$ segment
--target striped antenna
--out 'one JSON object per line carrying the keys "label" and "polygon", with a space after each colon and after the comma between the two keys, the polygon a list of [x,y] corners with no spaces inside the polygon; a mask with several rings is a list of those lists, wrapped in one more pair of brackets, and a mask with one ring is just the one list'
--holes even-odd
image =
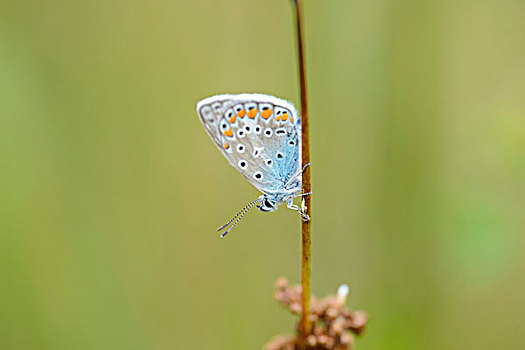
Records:
{"label": "striped antenna", "polygon": [[256,203],[260,201],[259,197],[258,199],[255,200],[249,203],[243,208],[230,220],[225,224],[218,228],[217,231],[220,231],[228,226],[231,222],[235,221],[230,228],[223,233],[221,234],[220,238],[222,238],[233,229],[236,225],[242,218],[246,212],[250,210]]}

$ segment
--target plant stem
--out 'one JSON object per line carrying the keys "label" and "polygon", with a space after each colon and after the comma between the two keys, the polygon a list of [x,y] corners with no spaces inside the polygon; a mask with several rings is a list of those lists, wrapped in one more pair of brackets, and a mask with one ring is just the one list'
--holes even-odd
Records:
{"label": "plant stem", "polygon": [[[303,167],[310,162],[309,131],[309,124],[307,102],[307,95],[306,76],[304,54],[304,48],[302,28],[302,10],[303,0],[293,0],[296,12],[298,51],[300,84],[301,106],[302,130],[302,163]],[[308,315],[310,314],[309,309],[311,277],[311,221],[302,220],[302,264],[301,273],[302,295],[302,317],[300,323],[300,331],[304,337],[308,336],[311,331],[311,322]],[[310,167],[308,166],[302,174],[302,193],[311,193]],[[303,196],[304,205],[306,209],[306,213],[311,220],[311,195]]]}

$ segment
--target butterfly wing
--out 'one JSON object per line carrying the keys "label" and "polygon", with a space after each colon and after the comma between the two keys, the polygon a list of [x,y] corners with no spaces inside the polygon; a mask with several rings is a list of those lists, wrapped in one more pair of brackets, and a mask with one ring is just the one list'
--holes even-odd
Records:
{"label": "butterfly wing", "polygon": [[251,183],[263,193],[272,194],[298,190],[301,186],[299,177],[301,162],[301,124],[296,110],[290,102],[269,95],[259,94],[240,94],[236,95],[218,95],[206,98],[197,103],[197,111],[206,131],[230,163],[234,167]]}

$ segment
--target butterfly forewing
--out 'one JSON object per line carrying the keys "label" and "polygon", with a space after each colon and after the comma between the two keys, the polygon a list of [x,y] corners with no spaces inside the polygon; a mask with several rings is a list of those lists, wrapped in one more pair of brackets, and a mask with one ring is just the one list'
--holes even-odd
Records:
{"label": "butterfly forewing", "polygon": [[260,94],[240,94],[238,95],[218,95],[204,99],[197,104],[197,111],[206,130],[214,142],[231,164],[255,186],[264,193],[279,193],[288,190],[287,185],[292,182],[297,182],[296,178],[300,168],[301,159],[300,155],[301,141],[300,121],[293,105],[286,101],[272,96]]}

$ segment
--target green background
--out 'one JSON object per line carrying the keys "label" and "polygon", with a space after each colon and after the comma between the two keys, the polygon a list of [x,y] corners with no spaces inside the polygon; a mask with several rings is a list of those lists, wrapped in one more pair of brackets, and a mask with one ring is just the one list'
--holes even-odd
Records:
{"label": "green background", "polygon": [[[283,208],[272,214],[251,211],[227,238],[221,241],[214,230],[259,193],[225,161],[208,137],[196,116],[195,105],[200,98],[223,92],[266,92],[299,103],[292,9],[288,0],[170,1],[59,1],[3,0],[0,7],[0,349],[259,349],[274,335],[293,332],[295,318],[272,299],[274,280],[283,275],[298,283],[300,266],[300,227],[298,214]],[[525,339],[525,2],[521,0],[482,1],[452,0],[430,1],[306,0],[305,10],[307,64],[311,113],[313,244],[313,293],[319,296],[334,292],[340,283],[350,284],[349,307],[370,312],[369,329],[357,343],[357,349],[522,349]]]}

